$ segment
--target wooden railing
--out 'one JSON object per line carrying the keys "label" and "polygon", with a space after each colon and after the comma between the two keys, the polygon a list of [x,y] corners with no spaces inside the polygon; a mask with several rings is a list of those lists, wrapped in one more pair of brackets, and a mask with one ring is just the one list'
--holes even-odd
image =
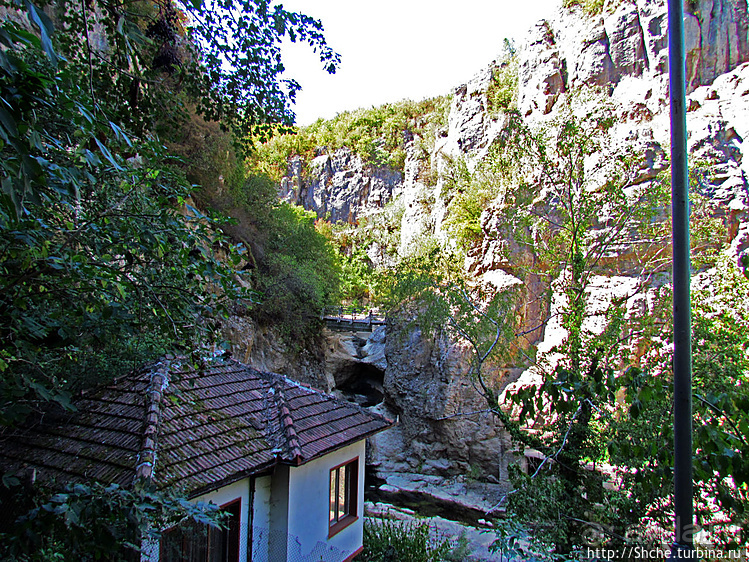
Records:
{"label": "wooden railing", "polygon": [[348,306],[341,306],[337,307],[326,307],[323,311],[322,318],[330,328],[341,330],[363,330],[370,331],[376,326],[386,324],[385,315],[381,313],[378,309],[365,309],[360,307]]}

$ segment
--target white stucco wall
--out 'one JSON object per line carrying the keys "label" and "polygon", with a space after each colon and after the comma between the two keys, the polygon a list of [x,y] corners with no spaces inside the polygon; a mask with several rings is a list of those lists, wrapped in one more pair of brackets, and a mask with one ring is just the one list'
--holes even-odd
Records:
{"label": "white stucco wall", "polygon": [[[354,552],[362,545],[363,533],[363,510],[365,451],[365,440],[359,442],[319,458],[299,467],[291,467],[289,475],[289,497],[288,516],[289,552],[292,552],[293,542],[298,539],[303,557],[309,555],[313,550],[317,551],[323,547],[344,553],[340,561]],[[328,539],[329,523],[329,472],[332,468],[358,457],[359,461],[359,487],[357,511],[358,520]],[[325,560],[332,559],[325,556]]]}
{"label": "white stucco wall", "polygon": [[239,498],[241,499],[240,522],[240,551],[239,562],[249,562],[247,557],[248,547],[249,527],[251,503],[250,500],[250,490],[251,480],[247,478],[229,485],[196,498],[193,501],[211,502],[219,506],[229,503]]}
{"label": "white stucco wall", "polygon": [[267,555],[269,546],[268,541],[268,533],[270,528],[271,506],[272,478],[270,475],[257,478],[255,480],[252,523],[253,527],[252,538],[253,547],[252,550],[253,554],[252,559],[253,562],[263,562]]}
{"label": "white stucco wall", "polygon": [[[219,506],[241,498],[240,536],[240,562],[281,562],[290,556],[295,560],[318,560],[341,562],[361,547],[363,536],[363,509],[365,454],[365,440],[354,444],[298,467],[277,466],[273,475],[255,478],[253,491],[251,479],[247,478],[196,498],[194,501],[212,502]],[[329,475],[331,469],[355,458],[359,460],[357,520],[329,539]],[[144,545],[142,562],[159,562],[158,544]],[[251,540],[253,555],[248,556],[248,544]]]}
{"label": "white stucco wall", "polygon": [[[219,506],[229,503],[237,499],[241,499],[240,520],[240,553],[239,562],[249,562],[247,555],[247,548],[249,533],[250,507],[250,479],[246,478],[214,491],[208,493],[193,499],[194,502],[211,502]],[[159,562],[159,547],[158,543],[149,542],[142,545],[141,562]]]}
{"label": "white stucco wall", "polygon": [[289,474],[289,467],[284,465],[275,466],[273,475],[260,477],[255,480],[252,528],[252,562],[270,562],[287,560],[288,520],[289,488],[288,484]]}

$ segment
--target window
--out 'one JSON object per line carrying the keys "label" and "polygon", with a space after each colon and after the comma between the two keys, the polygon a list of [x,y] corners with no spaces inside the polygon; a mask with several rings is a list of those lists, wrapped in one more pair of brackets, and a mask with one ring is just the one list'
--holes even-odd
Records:
{"label": "window", "polygon": [[329,537],[333,536],[352,523],[357,520],[358,502],[358,482],[359,464],[358,458],[333,468],[330,472],[329,517]]}
{"label": "window", "polygon": [[241,498],[220,507],[227,514],[223,528],[219,529],[190,520],[174,527],[163,533],[160,544],[160,562],[238,562],[240,545],[240,528]]}

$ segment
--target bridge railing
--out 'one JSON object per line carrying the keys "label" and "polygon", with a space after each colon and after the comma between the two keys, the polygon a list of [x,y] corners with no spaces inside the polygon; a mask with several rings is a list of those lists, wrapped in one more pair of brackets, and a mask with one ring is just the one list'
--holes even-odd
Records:
{"label": "bridge railing", "polygon": [[365,325],[369,327],[385,324],[385,315],[375,308],[371,309],[366,309],[362,307],[350,306],[340,306],[336,307],[325,307],[322,314],[322,319],[329,324],[352,325]]}

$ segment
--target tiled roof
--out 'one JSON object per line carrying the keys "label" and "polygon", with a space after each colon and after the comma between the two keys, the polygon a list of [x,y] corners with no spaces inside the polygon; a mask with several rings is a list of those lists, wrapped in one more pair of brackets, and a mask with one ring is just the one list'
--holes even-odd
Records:
{"label": "tiled roof", "polygon": [[215,360],[199,371],[177,361],[163,362],[105,388],[86,394],[74,402],[78,410],[73,413],[49,413],[30,425],[0,434],[0,469],[14,471],[34,469],[41,478],[65,480],[95,480],[129,486],[136,477],[151,478],[161,487],[177,487],[191,494],[199,494],[247,476],[265,471],[277,464],[303,464],[315,458],[364,438],[392,425],[391,421],[351,403],[331,397],[276,374],[260,372],[234,361]]}

